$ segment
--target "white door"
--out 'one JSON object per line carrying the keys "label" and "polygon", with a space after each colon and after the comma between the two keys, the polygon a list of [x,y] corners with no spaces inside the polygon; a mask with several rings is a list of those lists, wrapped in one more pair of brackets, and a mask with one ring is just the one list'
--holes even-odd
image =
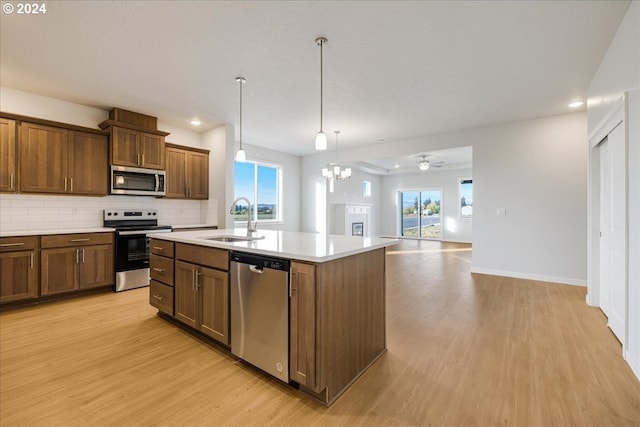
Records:
{"label": "white door", "polygon": [[620,341],[624,344],[626,311],[626,262],[625,258],[626,248],[626,213],[625,152],[625,145],[624,126],[621,124],[614,128],[600,145],[600,215],[601,221],[600,228],[601,232],[600,245],[600,307],[608,318],[608,325]]}

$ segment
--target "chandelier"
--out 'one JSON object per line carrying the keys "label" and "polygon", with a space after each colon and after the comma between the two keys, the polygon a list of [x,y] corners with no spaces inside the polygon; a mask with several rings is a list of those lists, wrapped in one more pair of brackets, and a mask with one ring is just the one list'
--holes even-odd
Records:
{"label": "chandelier", "polygon": [[330,188],[332,188],[333,181],[338,180],[345,180],[350,178],[352,173],[351,168],[346,167],[342,167],[337,163],[338,151],[338,134],[340,133],[339,129],[334,131],[336,142],[336,162],[328,163],[326,167],[322,169],[322,176],[329,181],[331,185]]}

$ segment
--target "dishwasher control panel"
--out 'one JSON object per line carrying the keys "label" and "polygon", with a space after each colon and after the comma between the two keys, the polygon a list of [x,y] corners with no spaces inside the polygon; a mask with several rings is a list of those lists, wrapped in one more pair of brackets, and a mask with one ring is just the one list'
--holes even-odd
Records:
{"label": "dishwasher control panel", "polygon": [[245,264],[249,264],[261,269],[266,268],[274,270],[286,271],[290,271],[290,260],[278,258],[240,252],[231,252],[231,261]]}

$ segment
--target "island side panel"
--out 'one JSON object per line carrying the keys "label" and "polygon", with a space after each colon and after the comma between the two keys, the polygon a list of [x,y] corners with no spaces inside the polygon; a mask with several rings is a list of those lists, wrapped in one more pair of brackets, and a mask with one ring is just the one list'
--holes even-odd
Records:
{"label": "island side panel", "polygon": [[319,299],[319,337],[318,360],[322,382],[326,387],[326,403],[330,404],[335,399],[386,350],[385,309],[385,248],[375,250],[339,259],[317,265],[317,295]]}

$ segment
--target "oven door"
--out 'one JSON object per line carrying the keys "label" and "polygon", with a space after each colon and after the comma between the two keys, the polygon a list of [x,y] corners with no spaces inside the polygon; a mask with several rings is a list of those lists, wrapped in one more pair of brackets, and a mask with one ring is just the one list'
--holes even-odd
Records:
{"label": "oven door", "polygon": [[149,266],[149,239],[145,234],[152,231],[124,231],[117,233],[115,252],[115,271],[118,272],[148,268]]}

